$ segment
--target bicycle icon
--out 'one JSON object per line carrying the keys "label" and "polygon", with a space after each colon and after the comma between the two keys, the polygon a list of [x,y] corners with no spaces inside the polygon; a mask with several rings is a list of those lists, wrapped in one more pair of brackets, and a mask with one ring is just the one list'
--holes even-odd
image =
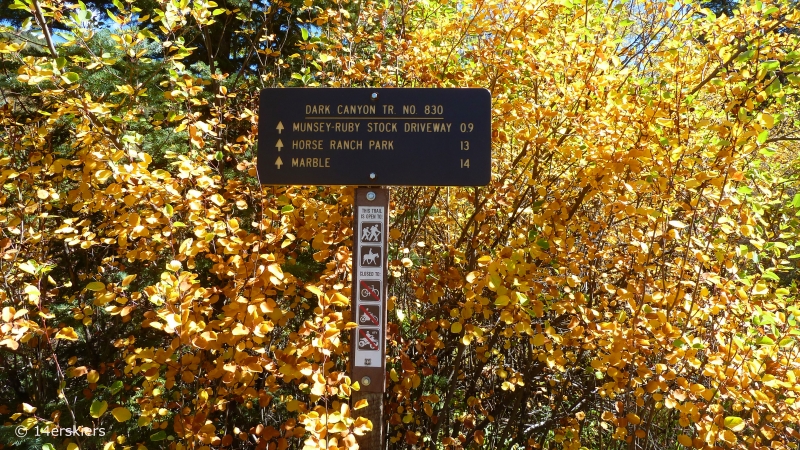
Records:
{"label": "bicycle icon", "polygon": [[366,301],[380,301],[382,297],[381,285],[380,281],[375,280],[363,281],[363,280],[359,282],[361,289],[357,291],[359,294],[359,300]]}

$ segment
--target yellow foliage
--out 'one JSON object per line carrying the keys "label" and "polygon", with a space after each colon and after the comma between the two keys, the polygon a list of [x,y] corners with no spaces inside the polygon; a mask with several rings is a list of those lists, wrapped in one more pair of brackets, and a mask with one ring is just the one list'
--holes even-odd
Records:
{"label": "yellow foliage", "polygon": [[[41,420],[89,426],[91,417],[112,428],[120,446],[172,445],[176,448],[356,448],[356,439],[381,426],[397,448],[532,448],[669,447],[787,448],[797,442],[797,250],[798,34],[799,12],[783,2],[742,2],[733,16],[717,16],[686,3],[502,0],[454,2],[310,2],[232,7],[209,2],[112,2],[106,23],[80,4],[37,0],[43,12],[18,7],[43,45],[22,45],[13,32],[0,35],[0,49],[10,75],[0,82],[0,229],[0,358],[52,417],[48,418],[8,388],[0,399],[0,413],[11,425],[31,428]],[[392,187],[386,424],[374,424],[360,416],[368,405],[348,371],[354,320],[351,309],[352,186],[261,186],[255,174],[259,88],[297,86],[485,87],[492,95],[492,181],[487,187]]]}

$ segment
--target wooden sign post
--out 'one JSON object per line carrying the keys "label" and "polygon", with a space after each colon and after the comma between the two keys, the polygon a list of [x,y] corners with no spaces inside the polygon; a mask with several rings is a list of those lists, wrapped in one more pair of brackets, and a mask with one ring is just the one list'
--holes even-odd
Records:
{"label": "wooden sign post", "polygon": [[355,193],[354,212],[353,261],[351,303],[352,319],[358,326],[352,331],[351,346],[351,378],[360,384],[361,390],[352,394],[355,402],[362,399],[368,400],[368,407],[356,411],[357,416],[369,419],[373,425],[373,430],[358,441],[361,448],[378,450],[385,449],[383,398],[386,386],[386,362],[387,284],[386,285],[388,238],[389,189],[376,188],[357,188]]}
{"label": "wooden sign post", "polygon": [[[489,184],[491,177],[491,96],[488,90],[477,88],[347,88],[325,89],[295,88],[272,88],[262,90],[260,100],[257,169],[261,185],[326,185],[479,186]],[[387,274],[389,190],[380,188],[357,188],[354,206],[351,319],[358,324],[351,336],[351,379],[362,387],[350,397],[353,402],[366,398],[370,406],[355,412],[372,421],[374,429],[359,441],[361,449],[382,450],[387,447],[383,403],[386,386]]]}

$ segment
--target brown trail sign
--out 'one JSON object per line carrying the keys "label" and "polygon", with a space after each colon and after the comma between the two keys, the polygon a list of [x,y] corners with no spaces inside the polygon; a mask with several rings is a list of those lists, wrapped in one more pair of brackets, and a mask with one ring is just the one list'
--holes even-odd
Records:
{"label": "brown trail sign", "polygon": [[262,184],[275,185],[384,185],[476,186],[489,184],[491,175],[491,101],[489,90],[476,88],[430,89],[418,88],[342,88],[336,89],[276,88],[262,90],[260,100],[258,154],[258,173]]}

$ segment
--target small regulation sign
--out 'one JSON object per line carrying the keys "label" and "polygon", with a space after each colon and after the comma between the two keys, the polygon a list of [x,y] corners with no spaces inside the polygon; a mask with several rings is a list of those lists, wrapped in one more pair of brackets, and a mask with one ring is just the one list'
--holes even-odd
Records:
{"label": "small regulation sign", "polygon": [[353,245],[353,259],[352,320],[358,325],[352,334],[351,355],[351,371],[353,379],[359,382],[364,392],[383,392],[385,387],[386,285],[387,239],[386,232],[388,225],[388,189],[377,189],[357,188],[354,209],[356,234]]}
{"label": "small regulation sign", "polygon": [[260,102],[258,146],[258,172],[261,183],[267,185],[402,185],[477,186],[489,184],[491,172],[491,98],[488,90],[479,88],[269,88],[261,91]]}

